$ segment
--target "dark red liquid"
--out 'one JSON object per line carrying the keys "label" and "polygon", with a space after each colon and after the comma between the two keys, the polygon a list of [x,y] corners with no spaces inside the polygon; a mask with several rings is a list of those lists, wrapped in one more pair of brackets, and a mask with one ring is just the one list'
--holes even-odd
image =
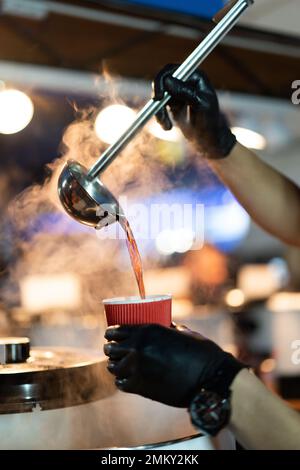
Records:
{"label": "dark red liquid", "polygon": [[130,226],[128,220],[121,217],[119,221],[126,234],[126,242],[128,250],[130,257],[132,267],[134,271],[135,276],[138,286],[140,296],[143,300],[145,297],[145,289],[143,277],[143,271],[141,257],[138,249],[137,244]]}

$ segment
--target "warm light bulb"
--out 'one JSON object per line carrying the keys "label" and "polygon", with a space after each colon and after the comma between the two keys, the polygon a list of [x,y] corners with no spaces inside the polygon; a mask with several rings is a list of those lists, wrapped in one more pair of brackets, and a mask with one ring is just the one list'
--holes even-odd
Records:
{"label": "warm light bulb", "polygon": [[177,229],[177,230],[173,232],[173,237],[172,235],[175,252],[178,253],[184,253],[188,251],[192,248],[194,242],[194,238],[195,236],[193,231],[189,229],[185,228],[181,228],[183,229]]}
{"label": "warm light bulb", "polygon": [[275,359],[271,358],[268,358],[263,361],[260,366],[261,372],[266,374],[274,371],[276,367],[276,363]]}
{"label": "warm light bulb", "polygon": [[240,143],[246,147],[257,150],[263,150],[265,149],[267,145],[267,141],[265,137],[261,134],[249,129],[241,127],[233,127],[231,130],[236,137],[239,143]]}
{"label": "warm light bulb", "polygon": [[188,251],[192,248],[194,241],[194,233],[191,229],[183,228],[182,229],[170,230],[164,230],[157,235],[156,240],[156,247],[159,253],[166,255],[170,255],[176,253],[184,253]]}
{"label": "warm light bulb", "polygon": [[14,134],[24,129],[30,122],[33,116],[34,108],[31,99],[24,93],[18,90],[12,89],[5,89],[0,92],[0,133],[5,134]]}
{"label": "warm light bulb", "polygon": [[245,296],[243,292],[239,289],[233,289],[228,292],[227,293],[225,299],[227,305],[231,307],[237,308],[242,306],[244,304],[245,300]]}
{"label": "warm light bulb", "polygon": [[175,126],[170,130],[169,131],[165,131],[156,121],[151,121],[148,127],[148,131],[155,137],[159,139],[171,142],[176,142],[180,141],[182,135],[181,132],[179,128]]}
{"label": "warm light bulb", "polygon": [[95,124],[95,131],[98,137],[104,142],[108,144],[111,144],[117,140],[121,135],[130,125],[134,120],[136,115],[135,111],[125,105],[115,104],[107,107],[100,111],[96,119]]}
{"label": "warm light bulb", "polygon": [[170,230],[162,230],[157,236],[155,241],[158,252],[164,255],[170,255],[174,253],[175,251],[172,241],[172,231]]}

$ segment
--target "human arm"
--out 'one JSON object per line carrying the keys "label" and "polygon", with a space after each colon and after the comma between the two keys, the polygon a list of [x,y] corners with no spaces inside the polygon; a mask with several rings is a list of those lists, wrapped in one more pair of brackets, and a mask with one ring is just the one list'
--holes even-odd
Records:
{"label": "human arm", "polygon": [[300,246],[300,191],[299,187],[286,177],[263,161],[254,153],[237,142],[228,157],[220,160],[208,160],[209,165],[227,187],[228,187],[255,222],[265,230],[285,243],[295,246]]}
{"label": "human arm", "polygon": [[247,370],[242,370],[235,378],[231,386],[232,394],[231,402],[232,406],[232,413],[230,423],[230,427],[240,444],[250,450],[300,450],[300,417],[298,413],[291,409],[277,396],[269,391],[255,375]]}
{"label": "human arm", "polygon": [[232,133],[225,115],[220,110],[217,94],[207,76],[202,71],[196,71],[187,82],[183,82],[171,76],[177,65],[168,65],[162,69],[154,81],[154,97],[158,99],[162,98],[164,91],[168,91],[171,97],[168,107],[164,107],[157,115],[157,119],[164,129],[169,130],[172,126],[172,118],[181,129],[185,137],[190,141],[201,156],[205,157],[210,167],[229,188],[256,223],[271,234],[288,244],[300,247],[300,190],[298,186],[263,161],[254,153],[237,142],[235,137]]}

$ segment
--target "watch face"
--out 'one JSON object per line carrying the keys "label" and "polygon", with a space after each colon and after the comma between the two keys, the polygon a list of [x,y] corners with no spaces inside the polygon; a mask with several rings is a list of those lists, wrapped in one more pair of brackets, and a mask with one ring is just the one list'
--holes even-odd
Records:
{"label": "watch face", "polygon": [[217,394],[213,392],[202,390],[195,398],[192,402],[190,408],[190,412],[192,423],[201,430],[211,435],[215,435],[224,427],[228,424],[230,416],[230,398],[222,398]]}

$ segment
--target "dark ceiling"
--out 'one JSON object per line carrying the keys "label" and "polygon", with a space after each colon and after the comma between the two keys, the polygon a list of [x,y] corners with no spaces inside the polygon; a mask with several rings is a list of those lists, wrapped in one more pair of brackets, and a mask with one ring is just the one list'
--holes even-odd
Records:
{"label": "dark ceiling", "polygon": [[[100,72],[105,64],[110,72],[127,77],[152,78],[164,64],[181,62],[200,41],[211,26],[207,21],[176,14],[170,14],[137,8],[127,10],[116,1],[65,1],[55,2],[70,8],[83,8],[91,14],[95,13],[100,17],[96,20],[72,16],[71,12],[58,14],[50,11],[43,19],[34,19],[3,13],[0,17],[0,34],[2,46],[0,50],[0,60],[28,63],[71,69]],[[218,47],[202,65],[218,88],[235,91],[287,98],[291,96],[291,83],[300,76],[300,60],[295,55],[295,50],[300,51],[300,42],[298,38],[274,35],[237,26],[229,38],[231,42]],[[136,20],[146,20],[153,23],[153,28],[145,29],[135,26]],[[186,33],[169,35],[168,29],[171,24]],[[122,24],[122,15],[133,19],[132,26]],[[285,48],[286,54],[274,54],[279,46]],[[101,12],[105,17],[105,21],[101,21]],[[112,22],[106,21],[110,13]]]}

